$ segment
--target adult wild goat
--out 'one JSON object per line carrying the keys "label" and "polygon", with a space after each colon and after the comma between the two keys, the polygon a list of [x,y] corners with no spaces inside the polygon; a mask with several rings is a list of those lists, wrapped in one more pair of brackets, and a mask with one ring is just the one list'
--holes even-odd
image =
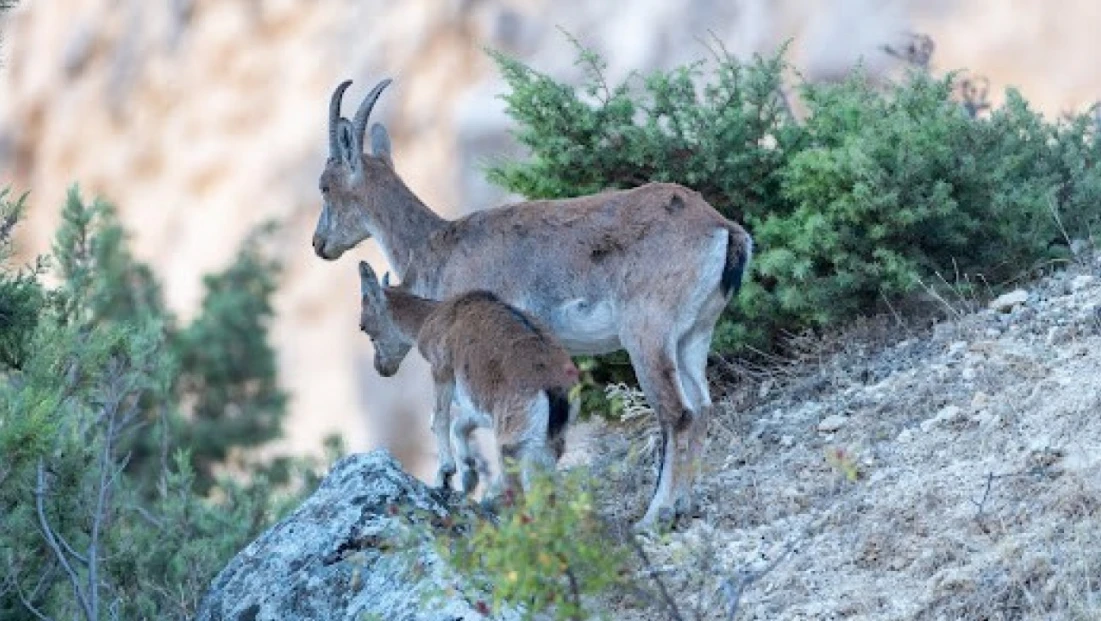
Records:
{"label": "adult wild goat", "polygon": [[639,525],[646,528],[693,510],[692,487],[712,407],[705,371],[712,331],[723,309],[739,287],[752,253],[752,239],[740,226],[724,218],[696,192],[676,184],[661,183],[563,200],[524,202],[480,211],[456,220],[444,220],[423,204],[394,171],[388,134],[381,124],[371,126],[370,153],[362,151],[370,112],[389,80],[383,80],[368,93],[351,121],[340,117],[341,99],[351,81],[340,84],[331,96],[329,112],[329,158],[319,180],[323,206],[312,242],[317,256],[330,261],[373,235],[405,287],[418,296],[440,300],[471,290],[484,290],[541,320],[572,354],[597,354],[626,349],[641,387],[659,420],[662,438],[658,487]]}
{"label": "adult wild goat", "polygon": [[[375,366],[382,375],[393,375],[414,342],[430,365],[437,389],[433,424],[440,460],[439,483],[447,487],[456,468],[450,448],[457,453],[462,491],[470,495],[477,484],[477,472],[469,441],[475,427],[493,428],[500,456],[500,476],[510,480],[506,487],[500,479],[491,489],[516,488],[508,460],[519,463],[521,487],[527,492],[536,473],[552,470],[564,451],[565,427],[577,408],[568,396],[580,377],[566,350],[537,321],[485,291],[470,291],[440,302],[421,298],[398,287],[390,287],[385,276],[382,285],[367,262],[360,262],[361,296],[360,327],[375,344]],[[463,412],[452,420],[450,409],[453,398]]]}

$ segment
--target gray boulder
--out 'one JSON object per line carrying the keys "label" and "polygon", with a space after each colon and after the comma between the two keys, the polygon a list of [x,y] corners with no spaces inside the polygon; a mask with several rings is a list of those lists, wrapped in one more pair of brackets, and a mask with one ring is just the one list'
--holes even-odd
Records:
{"label": "gray boulder", "polygon": [[254,540],[219,573],[206,594],[196,617],[201,621],[233,621],[311,619],[399,620],[414,619],[439,620],[482,619],[486,616],[475,610],[481,598],[447,594],[458,579],[436,554],[432,533],[449,526],[467,510],[450,501],[450,494],[429,487],[403,471],[387,452],[351,455],[337,462],[314,494],[293,513]]}

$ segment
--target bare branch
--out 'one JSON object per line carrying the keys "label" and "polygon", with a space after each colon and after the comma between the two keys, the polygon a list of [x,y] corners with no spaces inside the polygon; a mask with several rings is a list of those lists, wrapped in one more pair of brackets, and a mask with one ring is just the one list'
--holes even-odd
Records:
{"label": "bare branch", "polygon": [[40,458],[37,465],[37,479],[35,493],[36,509],[40,527],[46,541],[68,576],[75,595],[87,620],[93,621],[97,619],[81,587],[79,578],[76,572],[72,567],[56,539],[55,534],[46,517],[43,502],[46,486],[44,465]]}
{"label": "bare branch", "polygon": [[[651,572],[651,576],[656,584],[664,604],[670,617],[674,621],[685,621],[678,607],[668,591],[664,582],[660,577],[657,572]],[[647,553],[637,537],[626,537],[636,553],[642,561],[645,568],[652,568],[653,566]]]}
{"label": "bare branch", "polygon": [[779,555],[763,568],[756,571],[742,570],[736,582],[730,578],[725,579],[720,586],[729,603],[728,619],[733,620],[736,616],[740,603],[740,598],[751,585],[774,569],[794,550],[801,538],[791,541]]}

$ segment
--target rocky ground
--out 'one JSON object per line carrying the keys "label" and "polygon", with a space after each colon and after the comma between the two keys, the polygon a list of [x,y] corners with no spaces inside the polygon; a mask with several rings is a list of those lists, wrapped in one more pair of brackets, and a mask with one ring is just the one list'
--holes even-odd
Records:
{"label": "rocky ground", "polygon": [[[724,619],[1101,619],[1101,256],[1087,258],[983,305],[973,293],[934,296],[938,319],[891,316],[859,323],[839,334],[794,340],[789,359],[756,366],[720,360],[711,369],[719,402],[701,479],[702,514],[664,535],[643,537],[633,572],[640,590],[618,590],[586,604],[613,620]],[[433,538],[469,518],[470,506],[413,478],[385,453],[353,455],[336,464],[321,486],[300,508],[247,547],[222,571],[205,596],[199,619],[482,619],[491,594],[453,587],[466,580],[448,569]],[[599,511],[622,537],[641,514],[654,485],[655,421],[638,393],[619,388],[628,405],[626,419],[613,425],[595,421],[572,426],[563,468],[587,467],[597,475]],[[499,618],[523,616],[513,609]]]}
{"label": "rocky ground", "polygon": [[[865,323],[817,343],[796,343],[797,361],[765,368],[725,365],[737,380],[721,399],[703,478],[704,515],[647,544],[651,564],[639,573],[660,576],[685,617],[752,619],[1101,619],[1101,257],[1084,259],[987,305],[970,296],[940,297],[939,320],[920,326],[891,317]],[[572,463],[590,462],[610,477],[605,513],[625,524],[643,509],[653,481],[645,438],[653,438],[644,404],[633,403],[639,415],[631,433],[592,422],[574,431]],[[674,613],[625,596],[605,602],[616,619],[664,619]]]}

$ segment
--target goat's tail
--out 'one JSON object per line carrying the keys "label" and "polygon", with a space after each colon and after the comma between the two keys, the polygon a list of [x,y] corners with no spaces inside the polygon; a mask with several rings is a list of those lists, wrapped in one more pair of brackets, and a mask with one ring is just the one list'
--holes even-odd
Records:
{"label": "goat's tail", "polygon": [[753,241],[751,236],[740,227],[732,226],[728,229],[728,243],[726,253],[726,260],[720,282],[721,290],[725,296],[730,296],[736,293],[740,288],[753,253]]}
{"label": "goat's tail", "polygon": [[571,405],[568,392],[563,387],[553,387],[545,390],[548,400],[549,407],[548,428],[548,439],[551,444],[564,435],[567,426],[571,417]]}

